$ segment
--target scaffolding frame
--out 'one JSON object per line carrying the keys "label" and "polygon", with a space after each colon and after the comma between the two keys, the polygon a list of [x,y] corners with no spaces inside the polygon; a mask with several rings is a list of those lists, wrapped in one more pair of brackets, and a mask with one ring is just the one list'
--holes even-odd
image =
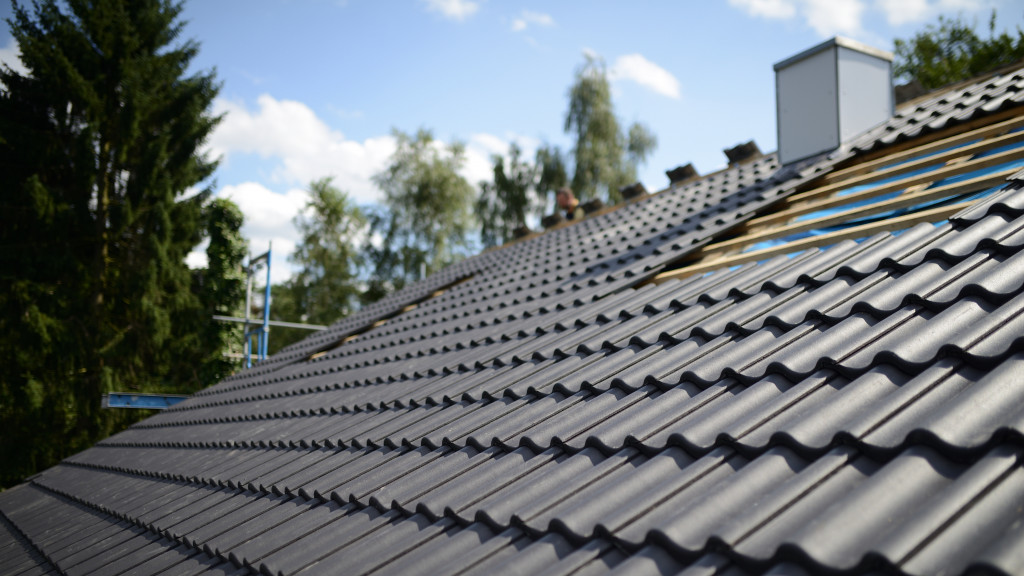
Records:
{"label": "scaffolding frame", "polygon": [[[250,255],[247,272],[245,316],[243,320],[244,328],[244,355],[246,368],[252,367],[253,347],[253,340],[255,336],[257,362],[263,362],[267,356],[269,340],[271,289],[271,265],[272,243],[268,243],[268,251],[254,258]],[[252,311],[252,300],[254,277],[259,268],[265,262],[266,272],[266,281],[262,319],[262,323],[255,323],[251,315]]]}

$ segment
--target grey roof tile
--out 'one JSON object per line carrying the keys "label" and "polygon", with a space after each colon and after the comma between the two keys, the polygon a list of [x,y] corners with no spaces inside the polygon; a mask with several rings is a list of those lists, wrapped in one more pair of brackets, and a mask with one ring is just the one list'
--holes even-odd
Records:
{"label": "grey roof tile", "polygon": [[641,549],[636,553],[624,560],[608,573],[615,575],[637,575],[642,576],[680,573],[685,565],[661,548],[653,546],[649,546]]}
{"label": "grey roof tile", "polygon": [[76,574],[114,575],[137,570],[139,565],[160,555],[169,548],[175,546],[174,542],[154,534],[144,533],[114,549],[107,547],[102,553],[69,568],[67,574]]}
{"label": "grey roof tile", "polygon": [[434,522],[421,515],[414,515],[408,518],[398,518],[363,538],[354,540],[349,542],[301,570],[302,575],[337,574],[340,569],[350,570],[354,573],[366,573],[387,562],[388,557],[398,557],[452,528],[455,523],[447,519]]}
{"label": "grey roof tile", "polygon": [[[283,549],[300,539],[334,522],[358,508],[350,504],[341,504],[330,501],[319,505],[299,500],[293,500],[288,503],[294,505],[295,513],[289,516],[272,528],[232,548],[228,554],[230,561],[239,566],[245,566],[258,570],[261,566],[265,557],[278,554],[278,558],[283,556]],[[273,513],[286,514],[291,512],[287,504],[272,509]],[[279,537],[280,531],[284,531],[292,538],[286,542]]]}
{"label": "grey roof tile", "polygon": [[374,568],[372,573],[377,575],[418,573],[427,574],[442,574],[454,572],[450,569],[445,570],[444,565],[454,559],[459,560],[466,555],[474,552],[494,537],[493,533],[485,524],[473,523],[462,529],[453,529],[437,533],[433,539],[423,542],[398,556],[381,554],[382,564]]}
{"label": "grey roof tile", "polygon": [[779,169],[774,155],[685,184],[568,227],[468,259],[352,315],[310,338],[75,456],[0,496],[0,564],[24,573],[338,573],[610,573],[760,574],[850,572],[1021,571],[1024,422],[1018,373],[1024,368],[1024,198],[1021,176],[940,226],[928,225],[652,286],[642,283],[762,209],[856,155],[1016,105],[1024,78],[1017,72],[923,102],[855,140],[847,150]]}
{"label": "grey roof tile", "polygon": [[[125,559],[120,564],[131,566],[124,573],[149,574],[173,574],[178,573],[185,568],[184,563],[201,554],[200,552],[183,545],[177,545],[169,543],[162,543],[153,555],[149,555],[150,549],[145,552],[147,558],[137,564],[134,559]],[[112,566],[111,573],[119,567]]]}
{"label": "grey roof tile", "polygon": [[195,554],[172,566],[159,574],[164,574],[176,576],[197,576],[201,574],[209,576],[241,576],[251,573],[247,568],[239,568],[223,560],[203,554]]}
{"label": "grey roof tile", "polygon": [[3,560],[0,573],[6,576],[28,576],[53,572],[55,568],[47,558],[29,541],[22,535],[11,521],[0,515],[0,556]]}
{"label": "grey roof tile", "polygon": [[575,548],[569,541],[557,534],[550,534],[538,540],[524,542],[522,549],[515,546],[506,546],[482,561],[474,565],[464,573],[468,575],[481,575],[499,573],[511,568],[522,574],[537,574],[543,570],[548,569],[573,552]]}
{"label": "grey roof tile", "polygon": [[258,562],[258,570],[265,574],[293,574],[320,561],[334,551],[360,541],[366,542],[367,537],[380,530],[402,515],[396,511],[383,514],[373,508],[348,510],[339,509],[333,513],[331,521],[318,527],[284,547],[261,558]]}

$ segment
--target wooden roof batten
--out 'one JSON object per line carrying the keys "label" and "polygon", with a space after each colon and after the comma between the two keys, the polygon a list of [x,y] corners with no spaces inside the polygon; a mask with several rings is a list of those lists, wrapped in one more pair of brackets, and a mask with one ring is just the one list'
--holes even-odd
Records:
{"label": "wooden roof batten", "polygon": [[[843,240],[864,238],[883,232],[896,232],[921,223],[941,222],[974,202],[956,200],[1000,185],[1018,170],[1020,166],[987,172],[994,167],[1024,159],[1024,106],[1014,108],[946,128],[913,145],[893,145],[884,153],[876,151],[856,155],[833,170],[801,186],[792,194],[771,205],[753,218],[732,228],[698,249],[672,269],[659,273],[650,282],[659,283],[778,256],[831,245]],[[784,239],[792,235],[848,224],[855,220],[902,210],[912,210],[908,213],[896,213],[891,217],[755,250],[749,249],[760,242]],[[893,194],[898,196],[832,213],[801,220],[797,218]],[[982,173],[954,182],[934,186],[945,179],[968,176],[977,172]],[[943,200],[951,204],[935,207],[935,203]],[[855,187],[867,187],[862,190],[846,192]],[[1018,144],[1007,151],[997,149]]]}

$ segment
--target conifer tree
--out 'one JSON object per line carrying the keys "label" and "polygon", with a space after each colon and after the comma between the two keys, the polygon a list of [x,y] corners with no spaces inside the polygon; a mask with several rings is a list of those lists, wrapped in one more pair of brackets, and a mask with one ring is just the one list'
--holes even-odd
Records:
{"label": "conifer tree", "polygon": [[186,75],[198,44],[181,40],[180,4],[165,0],[40,0],[28,8],[15,3],[9,25],[28,73],[23,76],[6,67],[0,71],[0,261],[0,417],[4,422],[0,446],[4,484],[80,449],[139,415],[101,410],[100,395],[111,390],[142,391],[180,387],[180,330],[195,328],[181,319],[203,309],[184,259],[201,238],[202,207],[209,190],[185,198],[186,191],[207,179],[216,165],[198,151],[217,122],[207,111],[218,89],[212,72]]}
{"label": "conifer tree", "polygon": [[204,205],[202,215],[204,234],[209,241],[206,251],[207,267],[192,270],[192,289],[199,302],[199,307],[186,308],[177,322],[175,347],[182,356],[191,352],[193,359],[178,363],[172,368],[171,381],[180,392],[190,392],[219,381],[242,366],[239,360],[224,356],[226,352],[242,353],[243,344],[243,328],[241,324],[214,322],[210,320],[213,315],[241,317],[244,313],[246,274],[244,264],[248,248],[247,242],[241,233],[243,215],[239,207],[228,198],[217,197]]}

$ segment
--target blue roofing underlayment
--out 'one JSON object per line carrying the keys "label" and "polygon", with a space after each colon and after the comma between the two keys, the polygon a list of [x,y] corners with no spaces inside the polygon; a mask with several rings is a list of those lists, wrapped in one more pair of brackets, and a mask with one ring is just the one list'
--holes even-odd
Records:
{"label": "blue roofing underlayment", "polygon": [[772,154],[569,226],[465,260],[84,451],[0,495],[0,575],[69,574],[577,574],[1024,573],[1024,170],[973,206],[946,221],[660,284],[644,283],[716,237],[845,159],[1017,106],[1024,100],[1024,70],[926,100],[860,138],[841,153],[779,169]]}

